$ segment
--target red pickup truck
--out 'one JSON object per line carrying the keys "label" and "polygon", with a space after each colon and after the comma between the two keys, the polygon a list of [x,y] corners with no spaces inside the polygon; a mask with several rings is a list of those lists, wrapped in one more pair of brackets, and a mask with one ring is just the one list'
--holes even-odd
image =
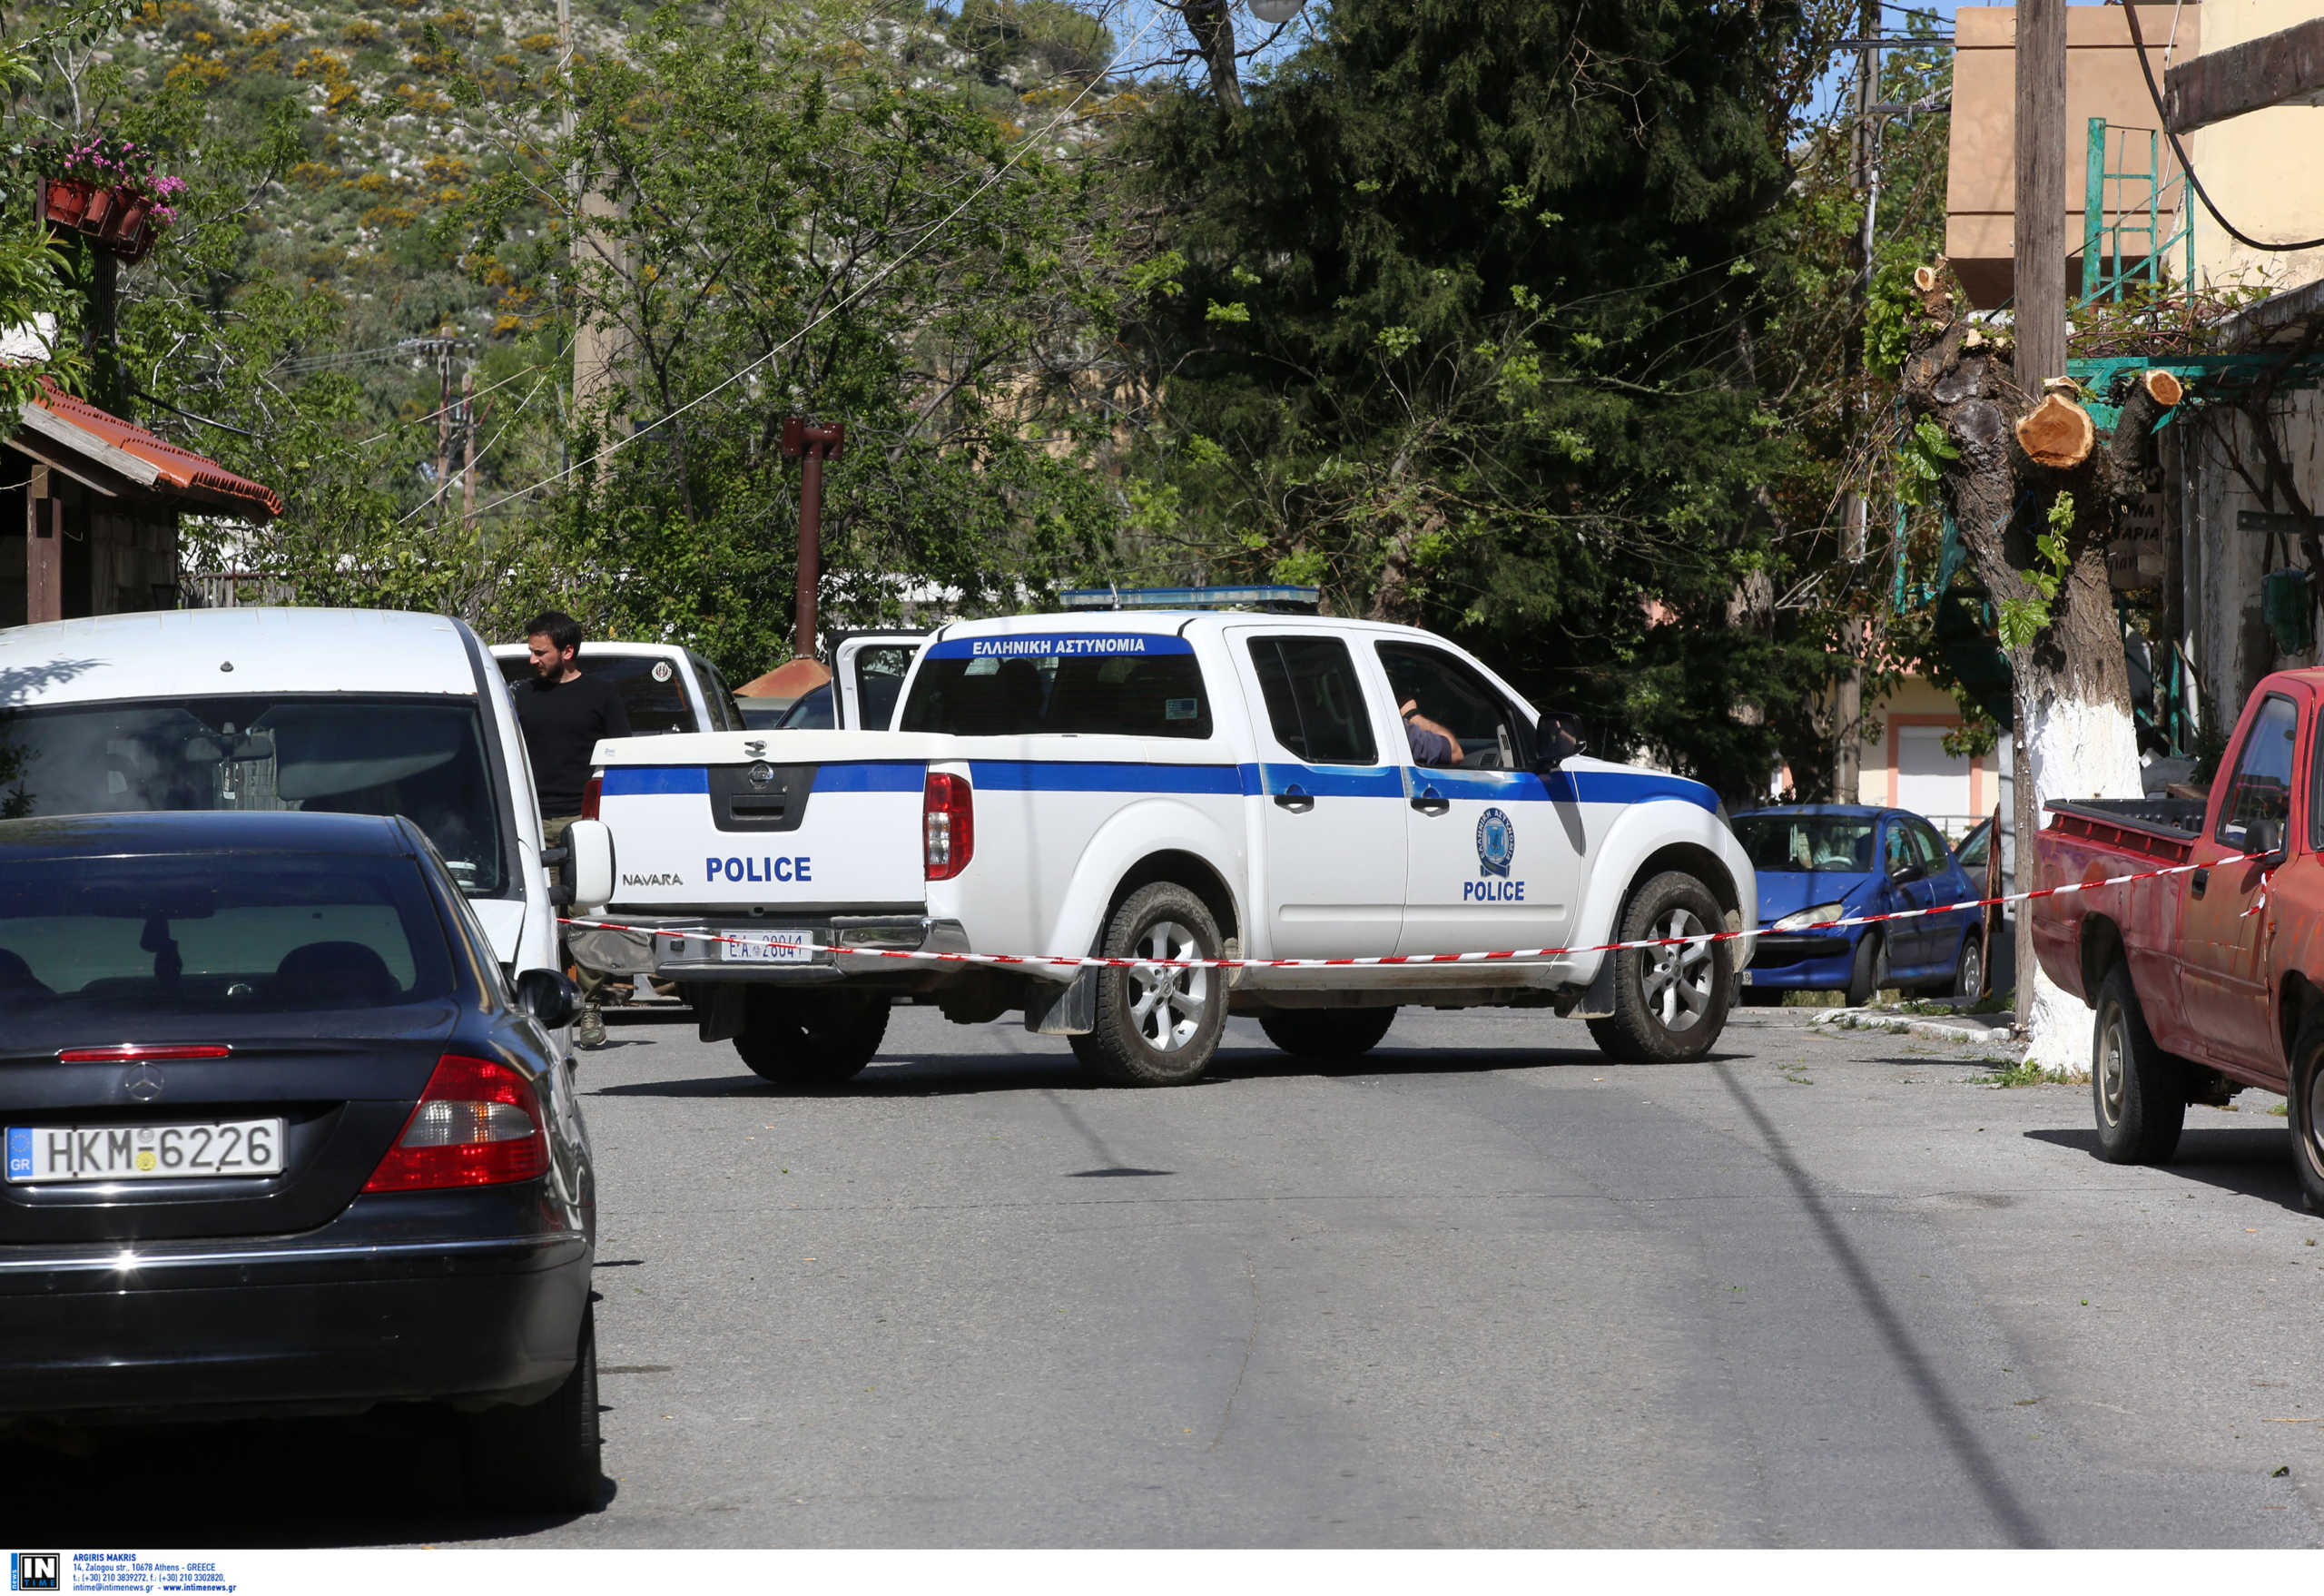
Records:
{"label": "red pickup truck", "polygon": [[2173,864],[2198,867],[2185,872],[2036,900],[2032,906],[2034,946],[2043,971],[2095,1010],[2092,1090],[2102,1156],[2117,1163],[2164,1163],[2175,1149],[2189,1101],[2221,1101],[2243,1085],[2286,1094],[2294,1159],[2308,1207],[2324,1212],[2324,764],[2317,757],[2319,711],[2324,711],[2324,668],[2271,674],[2250,695],[2207,801],[2160,799],[2050,803],[2051,822],[2034,839],[2038,884],[2082,883]]}

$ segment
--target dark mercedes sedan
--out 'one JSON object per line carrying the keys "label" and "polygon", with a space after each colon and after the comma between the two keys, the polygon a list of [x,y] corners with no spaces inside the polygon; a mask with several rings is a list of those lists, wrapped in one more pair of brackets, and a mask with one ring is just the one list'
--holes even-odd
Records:
{"label": "dark mercedes sedan", "polygon": [[419,829],[399,818],[290,813],[133,813],[0,822],[0,1424],[15,1417],[192,1419],[358,1412],[381,1403],[445,1402],[459,1413],[474,1485],[509,1505],[581,1511],[600,1493],[596,1372],[589,1300],[594,1234],[593,1168],[570,1076],[547,1031],[567,1020],[575,994],[563,974],[536,970],[507,981],[462,893]]}

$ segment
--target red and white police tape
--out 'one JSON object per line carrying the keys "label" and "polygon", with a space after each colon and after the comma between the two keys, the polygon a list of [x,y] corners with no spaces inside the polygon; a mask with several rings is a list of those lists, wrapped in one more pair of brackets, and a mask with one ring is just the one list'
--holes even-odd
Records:
{"label": "red and white police tape", "polygon": [[[1575,954],[1690,946],[1776,933],[1757,930],[1638,940],[1582,946],[1461,953],[1393,955],[1314,959],[1148,959],[1098,956],[1002,954],[792,943],[803,951],[926,961],[1007,966],[1037,965],[1114,969],[1147,968],[1196,969],[1362,967],[1479,963],[1543,962]],[[1984,899],[1836,920],[1807,928],[1820,931],[1874,924],[2030,901],[2265,859],[2265,854],[2245,853],[2198,863],[2190,863]],[[749,946],[762,943],[765,933],[745,936],[626,924],[606,920],[566,918],[560,922],[567,926]],[[2270,872],[2264,873],[2249,916],[2266,905]]]}

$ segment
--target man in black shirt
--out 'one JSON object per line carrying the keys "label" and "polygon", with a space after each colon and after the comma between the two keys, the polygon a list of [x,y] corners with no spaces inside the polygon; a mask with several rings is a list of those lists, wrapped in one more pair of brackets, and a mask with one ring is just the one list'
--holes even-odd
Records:
{"label": "man in black shirt", "polygon": [[[600,739],[629,736],[631,730],[622,699],[609,681],[582,674],[576,663],[583,636],[578,622],[559,611],[537,616],[525,630],[534,676],[513,690],[517,714],[526,740],[547,847],[561,847],[571,823],[579,818],[594,749]],[[577,1046],[600,1047],[606,1039],[596,997],[604,976],[575,962],[584,1004],[574,1032]]]}

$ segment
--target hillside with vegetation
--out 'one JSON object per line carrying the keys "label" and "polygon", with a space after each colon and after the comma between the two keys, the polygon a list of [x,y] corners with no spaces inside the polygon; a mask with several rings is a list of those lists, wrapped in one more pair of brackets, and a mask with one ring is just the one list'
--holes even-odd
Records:
{"label": "hillside with vegetation", "polygon": [[[290,507],[266,533],[192,527],[191,557],[324,601],[443,609],[495,629],[550,601],[606,632],[683,638],[743,678],[787,653],[798,472],[780,449],[785,414],[843,419],[850,438],[826,498],[826,612],[836,625],[891,618],[909,598],[960,614],[1020,607],[1070,582],[1275,580],[1315,583],[1331,608],[1436,626],[1503,663],[1535,698],[1582,709],[1603,746],[1647,747],[1739,794],[1833,730],[1816,722],[1840,630],[1881,591],[1882,571],[1842,560],[1834,504],[1843,482],[1895,480],[1894,452],[1852,424],[1863,338],[1845,311],[1856,210],[1814,91],[1854,14],[1845,0],[1671,6],[1650,0],[1316,0],[1292,31],[1260,34],[1212,0],[1167,0],[1117,64],[1122,17],[1056,0],[966,0],[945,9],[859,0],[629,9],[576,0],[569,62],[548,7],[155,0],[123,24],[93,11],[17,19],[0,302],[64,319],[56,374],[283,492]],[[79,359],[89,258],[29,241],[35,138],[96,131],[135,142],[190,185],[162,247],[123,275],[118,360]],[[442,414],[447,377],[474,384],[474,406]]]}

